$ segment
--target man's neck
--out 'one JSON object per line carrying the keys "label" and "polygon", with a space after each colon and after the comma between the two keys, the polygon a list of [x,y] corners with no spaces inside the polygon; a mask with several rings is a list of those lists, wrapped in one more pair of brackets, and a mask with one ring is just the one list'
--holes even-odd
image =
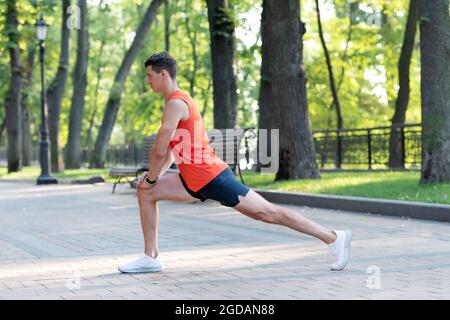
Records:
{"label": "man's neck", "polygon": [[166,100],[175,92],[179,89],[175,81],[172,85],[167,88],[162,92],[161,92],[163,96],[165,99]]}

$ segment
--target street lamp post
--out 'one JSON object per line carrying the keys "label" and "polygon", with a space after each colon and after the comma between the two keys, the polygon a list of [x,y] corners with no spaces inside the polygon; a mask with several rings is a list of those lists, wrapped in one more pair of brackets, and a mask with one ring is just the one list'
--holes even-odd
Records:
{"label": "street lamp post", "polygon": [[39,158],[41,169],[41,175],[37,179],[37,185],[48,184],[54,184],[58,181],[50,174],[49,155],[49,146],[47,130],[47,112],[45,100],[45,93],[44,70],[44,57],[45,49],[43,43],[47,37],[48,25],[41,17],[37,22],[35,26],[36,27],[37,39],[39,40],[40,52],[41,81],[42,85],[41,94],[41,116],[40,139],[40,143]]}

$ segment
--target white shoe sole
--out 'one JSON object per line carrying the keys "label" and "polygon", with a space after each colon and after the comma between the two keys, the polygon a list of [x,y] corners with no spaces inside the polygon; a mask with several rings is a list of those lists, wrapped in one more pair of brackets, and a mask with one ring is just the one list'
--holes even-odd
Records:
{"label": "white shoe sole", "polygon": [[344,259],[343,264],[338,267],[339,268],[329,268],[333,271],[339,271],[343,270],[346,266],[348,262],[349,257],[350,247],[352,236],[352,234],[350,230],[346,230],[345,233],[344,252]]}
{"label": "white shoe sole", "polygon": [[162,267],[144,268],[136,270],[121,270],[119,266],[118,269],[121,273],[154,273],[162,271],[163,269]]}

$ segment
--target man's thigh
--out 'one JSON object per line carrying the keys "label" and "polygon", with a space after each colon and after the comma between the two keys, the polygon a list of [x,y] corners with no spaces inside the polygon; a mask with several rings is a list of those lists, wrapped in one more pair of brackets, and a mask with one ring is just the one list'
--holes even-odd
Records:
{"label": "man's thigh", "polygon": [[244,214],[253,218],[256,218],[262,214],[269,214],[275,210],[274,204],[271,203],[265,199],[260,195],[253,190],[251,188],[245,197],[240,195],[238,196],[240,201],[237,205],[232,208]]}
{"label": "man's thigh", "polygon": [[183,202],[187,202],[198,201],[199,199],[193,197],[187,192],[182,183],[178,174],[167,174],[157,179],[158,180],[154,186],[148,189],[140,187],[137,188],[138,197],[149,201],[168,200]]}

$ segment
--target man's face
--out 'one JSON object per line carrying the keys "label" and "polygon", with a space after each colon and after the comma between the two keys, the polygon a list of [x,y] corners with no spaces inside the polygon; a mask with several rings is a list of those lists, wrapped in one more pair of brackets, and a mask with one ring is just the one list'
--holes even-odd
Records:
{"label": "man's face", "polygon": [[160,88],[162,87],[164,75],[163,76],[164,70],[159,73],[158,73],[153,70],[151,65],[150,65],[146,67],[147,77],[147,83],[152,89],[154,93],[159,92]]}

